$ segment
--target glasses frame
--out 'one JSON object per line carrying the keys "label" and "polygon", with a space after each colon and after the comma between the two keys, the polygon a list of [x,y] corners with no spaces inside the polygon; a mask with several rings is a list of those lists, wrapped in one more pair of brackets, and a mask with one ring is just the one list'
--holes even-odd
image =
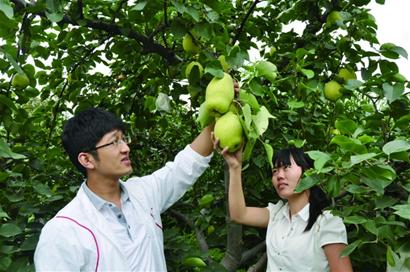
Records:
{"label": "glasses frame", "polygon": [[119,139],[115,139],[109,142],[110,143],[103,144],[99,146],[96,146],[90,149],[88,149],[85,151],[83,152],[88,152],[95,151],[102,148],[112,145],[115,145],[113,146],[117,147],[121,144],[127,144],[127,145],[131,143],[130,137],[128,136],[124,136]]}

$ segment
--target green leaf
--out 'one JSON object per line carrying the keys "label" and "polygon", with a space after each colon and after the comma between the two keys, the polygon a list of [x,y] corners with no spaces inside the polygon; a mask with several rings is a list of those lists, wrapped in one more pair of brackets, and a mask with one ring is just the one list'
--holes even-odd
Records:
{"label": "green leaf", "polygon": [[385,144],[382,149],[385,154],[390,155],[390,154],[399,152],[406,151],[410,149],[410,143],[404,140],[394,140]]}
{"label": "green leaf", "polygon": [[270,113],[266,108],[265,106],[262,106],[257,114],[252,116],[252,119],[254,123],[257,130],[258,136],[260,136],[265,132],[268,127],[270,118],[274,118],[274,116],[270,114]]}
{"label": "green leaf", "polygon": [[373,179],[382,179],[386,181],[393,181],[396,177],[396,173],[394,169],[390,166],[385,164],[376,164],[378,165],[373,165],[365,167],[361,169],[362,174],[367,177]]}
{"label": "green leaf", "polygon": [[363,241],[361,240],[357,240],[353,242],[346,246],[346,248],[342,251],[341,256],[341,257],[345,257],[350,255],[357,247],[363,243]]}
{"label": "green leaf", "polygon": [[351,79],[353,80],[347,80],[345,84],[343,85],[344,87],[345,88],[349,90],[353,90],[352,91],[357,89],[363,85],[363,82],[359,81],[361,80],[357,80]]}
{"label": "green leaf", "polygon": [[383,83],[384,96],[385,96],[390,103],[400,98],[404,92],[404,84],[402,83],[397,83],[394,85],[392,85],[388,83]]}
{"label": "green leaf", "polygon": [[2,11],[9,19],[13,19],[14,15],[14,12],[9,0],[0,0],[0,11]]}
{"label": "green leaf", "polygon": [[24,73],[24,71],[22,69],[10,54],[4,50],[0,47],[0,53],[3,53],[10,63],[11,63],[13,67],[17,72],[18,73]]}
{"label": "green leaf", "polygon": [[7,158],[11,158],[16,160],[20,159],[24,159],[27,157],[21,154],[15,153],[10,149],[10,148],[7,143],[0,139],[0,157]]}
{"label": "green leaf", "polygon": [[22,229],[18,226],[16,224],[10,223],[5,223],[0,226],[0,236],[7,237],[12,237],[22,233]]}
{"label": "green leaf", "polygon": [[335,121],[335,126],[341,133],[351,135],[355,132],[358,127],[358,125],[352,120],[348,119],[344,119],[340,120],[340,119]]}
{"label": "green leaf", "polygon": [[305,103],[301,101],[291,100],[287,102],[289,103],[288,104],[289,108],[294,109],[301,108],[305,107]]}
{"label": "green leaf", "polygon": [[313,78],[315,74],[313,70],[307,69],[303,69],[302,67],[301,72],[309,79]]}
{"label": "green leaf", "polygon": [[239,99],[242,105],[246,105],[247,103],[255,112],[259,111],[260,107],[260,106],[255,96],[251,93],[249,93],[245,90],[241,89],[239,95]]}
{"label": "green leaf", "polygon": [[268,61],[265,61],[261,60],[263,61],[259,61],[255,64],[255,68],[257,72],[257,75],[260,76],[264,77],[269,80],[269,81],[274,82],[277,76],[277,66],[272,63]]}
{"label": "green leaf", "polygon": [[0,259],[0,270],[3,271],[8,271],[8,269],[12,262],[11,258],[7,256],[1,256]]}
{"label": "green leaf", "polygon": [[388,208],[392,206],[398,202],[399,201],[395,198],[388,196],[381,196],[381,198],[375,200],[375,208],[378,209],[383,209]]}
{"label": "green leaf", "polygon": [[130,10],[140,11],[144,10],[145,6],[147,5],[147,1],[137,1],[139,2],[135,4],[134,7],[133,6]]}
{"label": "green leaf", "polygon": [[215,198],[214,197],[212,194],[208,193],[209,194],[205,194],[199,201],[199,205],[201,208],[205,207],[209,207],[213,202]]}
{"label": "green leaf", "polygon": [[273,159],[273,149],[271,145],[269,143],[265,142],[264,145],[267,157],[268,162],[271,168],[273,168],[272,157]]}
{"label": "green leaf", "polygon": [[396,205],[392,207],[395,211],[396,210],[394,213],[405,219],[410,220],[410,204],[405,204],[407,205]]}
{"label": "green leaf", "polygon": [[357,139],[350,138],[346,136],[342,135],[337,135],[332,138],[331,143],[333,144],[337,144],[341,149],[355,153],[365,153],[366,151],[366,147],[362,145],[360,141]]}
{"label": "green leaf", "polygon": [[156,108],[158,111],[169,112],[171,111],[170,98],[165,94],[161,92],[160,92],[155,102]]}
{"label": "green leaf", "polygon": [[250,158],[252,154],[253,148],[256,142],[256,138],[249,138],[247,142],[246,143],[243,154],[243,159],[244,161],[248,161]]}
{"label": "green leaf", "polygon": [[296,193],[300,193],[314,186],[320,182],[320,179],[316,176],[304,176],[296,187],[294,191]]}
{"label": "green leaf", "polygon": [[314,160],[314,168],[320,172],[326,163],[327,162],[331,160],[331,156],[326,153],[319,151],[309,151],[305,152]]}
{"label": "green leaf", "polygon": [[374,178],[375,179],[364,177],[366,178],[362,178],[361,181],[375,191],[380,195],[382,195],[384,192],[384,188],[386,188],[392,181],[380,179]]}
{"label": "green leaf", "polygon": [[395,59],[399,58],[399,55],[407,59],[408,57],[408,55],[405,49],[401,47],[395,45],[391,43],[384,43],[386,44],[382,44],[380,48],[380,53],[384,56],[390,58]]}
{"label": "green leaf", "polygon": [[363,224],[367,222],[367,219],[361,216],[356,215],[354,216],[349,216],[344,218],[343,220],[345,224]]}
{"label": "green leaf", "polygon": [[256,96],[261,96],[265,94],[265,88],[257,81],[259,80],[254,79],[249,82],[249,88],[253,94],[258,95]]}
{"label": "green leaf", "polygon": [[242,114],[244,118],[244,128],[246,133],[249,139],[249,135],[250,133],[253,129],[251,126],[252,120],[252,116],[251,109],[249,104],[244,104],[246,105],[242,106]]}
{"label": "green leaf", "polygon": [[361,163],[363,161],[369,160],[370,159],[378,155],[375,153],[367,153],[365,154],[351,156],[351,164],[353,165]]}
{"label": "green leaf", "polygon": [[[396,262],[395,261],[395,256],[394,258],[395,253],[393,251],[390,246],[387,246],[386,257],[388,264],[388,265],[393,266],[395,266]],[[396,258],[398,258],[397,256]]]}

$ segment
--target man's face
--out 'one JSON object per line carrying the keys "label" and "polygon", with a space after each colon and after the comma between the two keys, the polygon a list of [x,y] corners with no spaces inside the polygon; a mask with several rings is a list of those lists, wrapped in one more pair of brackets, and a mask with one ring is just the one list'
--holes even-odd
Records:
{"label": "man's face", "polygon": [[94,164],[96,173],[100,175],[105,176],[116,179],[120,178],[131,173],[132,169],[131,162],[129,158],[129,154],[130,150],[126,140],[125,139],[122,131],[118,130],[113,130],[103,136],[101,140],[97,143],[96,147],[96,151],[98,155],[98,159],[95,160]]}

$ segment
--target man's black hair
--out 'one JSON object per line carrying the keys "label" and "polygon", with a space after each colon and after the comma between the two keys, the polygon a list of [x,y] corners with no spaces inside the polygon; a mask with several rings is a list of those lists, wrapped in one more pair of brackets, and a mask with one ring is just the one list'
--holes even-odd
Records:
{"label": "man's black hair", "polygon": [[[313,167],[314,161],[300,148],[291,147],[284,149],[278,150],[273,157],[272,162],[275,167],[287,166],[291,166],[291,156],[297,165],[301,167],[303,172]],[[310,188],[309,203],[310,203],[309,210],[309,216],[308,223],[304,231],[308,231],[310,230],[320,214],[322,213],[323,209],[327,207],[330,203],[328,198],[324,192],[320,187],[316,185]]]}
{"label": "man's black hair", "polygon": [[86,176],[86,169],[78,162],[78,154],[82,152],[89,152],[98,159],[97,153],[93,151],[97,144],[105,134],[117,129],[125,133],[126,127],[123,121],[112,113],[99,108],[90,108],[76,114],[75,116],[71,118],[66,122],[62,136],[62,140],[63,146],[69,157],[72,162],[80,172]]}

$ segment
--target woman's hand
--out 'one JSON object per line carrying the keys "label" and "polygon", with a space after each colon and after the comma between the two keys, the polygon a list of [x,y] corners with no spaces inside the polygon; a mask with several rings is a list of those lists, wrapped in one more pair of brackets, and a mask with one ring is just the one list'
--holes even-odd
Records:
{"label": "woman's hand", "polygon": [[228,151],[228,148],[226,147],[222,150],[219,146],[219,139],[215,138],[215,136],[213,132],[211,134],[211,139],[213,143],[214,148],[217,152],[223,156],[230,169],[241,169],[242,165],[242,155],[243,145],[236,151],[232,153]]}

